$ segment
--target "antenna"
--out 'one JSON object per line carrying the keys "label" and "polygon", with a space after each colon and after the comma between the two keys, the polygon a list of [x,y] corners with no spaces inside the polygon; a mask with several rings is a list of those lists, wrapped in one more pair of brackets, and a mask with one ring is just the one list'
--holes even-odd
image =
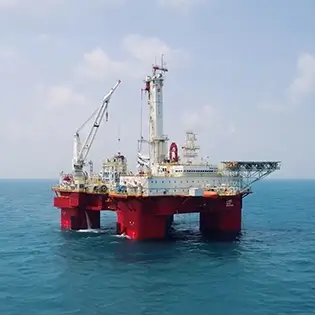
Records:
{"label": "antenna", "polygon": [[157,65],[156,61],[155,64],[153,67],[153,75],[155,75],[157,71],[166,72],[168,72],[168,69],[164,66],[166,66],[166,63],[164,61],[164,54],[161,54],[161,64],[159,65]]}
{"label": "antenna", "polygon": [[140,138],[142,141],[143,137],[143,89],[141,89],[141,98],[140,113]]}

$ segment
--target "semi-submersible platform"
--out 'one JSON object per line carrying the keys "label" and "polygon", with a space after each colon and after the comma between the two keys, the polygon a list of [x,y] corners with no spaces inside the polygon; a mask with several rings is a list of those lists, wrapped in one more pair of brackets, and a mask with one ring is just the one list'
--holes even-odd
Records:
{"label": "semi-submersible platform", "polygon": [[[241,231],[243,198],[252,192],[251,187],[252,183],[264,178],[276,170],[280,169],[281,161],[224,161],[217,165],[212,164],[202,159],[198,160],[198,152],[199,148],[196,143],[196,135],[190,131],[186,133],[186,140],[180,156],[177,144],[173,142],[168,146],[169,139],[163,132],[163,95],[164,75],[167,70],[162,62],[161,66],[153,66],[152,74],[146,77],[143,91],[147,95],[149,116],[149,138],[140,142],[146,142],[149,148],[148,157],[143,153],[141,144],[138,150],[138,165],[135,174],[128,170],[126,157],[120,153],[104,162],[101,172],[93,173],[93,163],[87,159],[98,129],[104,117],[108,118],[108,106],[112,96],[119,85],[119,80],[104,98],[101,105],[74,135],[74,151],[72,164],[73,168],[70,174],[61,173],[59,184],[52,188],[55,193],[54,206],[61,209],[60,224],[62,230],[100,229],[100,211],[115,211],[117,215],[117,233],[133,240],[158,239],[165,238],[173,222],[174,214],[191,213],[199,213],[200,223],[199,223],[201,234],[237,236]],[[81,144],[79,133],[84,125],[94,118],[93,123],[85,141]],[[89,171],[84,169],[89,165]]]}

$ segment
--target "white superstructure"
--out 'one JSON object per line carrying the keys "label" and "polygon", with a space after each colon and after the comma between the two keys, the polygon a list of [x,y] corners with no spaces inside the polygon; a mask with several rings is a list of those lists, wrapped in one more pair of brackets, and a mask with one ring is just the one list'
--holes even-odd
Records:
{"label": "white superstructure", "polygon": [[[121,187],[125,187],[128,193],[132,194],[151,195],[172,195],[191,194],[189,195],[203,194],[204,190],[226,191],[236,190],[230,184],[231,177],[223,176],[217,166],[204,162],[197,161],[199,148],[196,144],[196,135],[190,131],[186,133],[186,141],[182,149],[182,153],[183,161],[179,160],[178,148],[176,144],[172,143],[168,151],[168,137],[164,134],[163,127],[163,94],[164,72],[168,71],[163,65],[163,61],[161,66],[153,66],[153,74],[146,77],[145,84],[145,91],[148,97],[149,115],[149,137],[148,141],[149,147],[149,156],[144,155],[142,152],[138,152],[138,174],[121,176],[120,181]],[[238,180],[234,177],[234,183]]]}
{"label": "white superstructure", "polygon": [[[232,193],[236,192],[235,182],[240,181],[240,178],[233,178],[234,187],[231,187],[231,177],[222,175],[220,170],[217,165],[212,164],[205,162],[194,162],[197,157],[196,149],[193,161],[190,155],[188,160],[182,163],[178,161],[177,151],[177,147],[175,143],[172,143],[169,152],[170,158],[167,162],[159,163],[152,169],[154,171],[141,172],[135,175],[120,176],[120,185],[125,186],[128,193],[134,194],[153,195],[171,195],[194,194],[198,191],[211,190],[223,193],[224,191]],[[186,137],[189,138],[196,135],[191,132],[187,132]],[[183,148],[184,152],[186,145]]]}
{"label": "white superstructure", "polygon": [[[142,126],[140,143],[145,142],[149,143],[149,153],[147,157],[142,151],[142,145],[138,150],[138,169],[136,174],[127,171],[127,162],[126,157],[119,153],[112,158],[103,163],[102,171],[98,174],[93,173],[93,163],[86,161],[97,132],[104,116],[108,119],[108,106],[112,95],[119,85],[119,80],[104,98],[101,104],[81,127],[74,133],[74,146],[72,164],[72,174],[61,172],[59,184],[55,188],[55,192],[66,191],[74,191],[98,194],[106,194],[114,191],[120,194],[133,194],[147,196],[188,195],[204,195],[205,191],[214,191],[222,195],[236,194],[240,191],[244,196],[251,191],[251,184],[279,169],[280,169],[281,161],[222,161],[222,168],[203,160],[198,160],[198,153],[199,147],[196,143],[196,135],[191,131],[186,132],[186,142],[181,148],[181,160],[176,143],[172,142],[168,150],[168,137],[164,134],[163,125],[163,95],[164,73],[168,71],[164,66],[162,61],[162,66],[154,66],[152,75],[146,77],[144,90],[148,95],[149,118],[149,139],[145,141],[142,135]],[[81,144],[79,132],[94,116],[94,121],[83,144]],[[84,168],[88,163],[90,167],[89,173]]]}
{"label": "white superstructure", "polygon": [[113,190],[119,185],[120,177],[126,175],[127,173],[127,161],[126,157],[119,152],[110,159],[107,159],[103,164],[103,165],[102,169],[99,175],[106,185],[110,190]]}

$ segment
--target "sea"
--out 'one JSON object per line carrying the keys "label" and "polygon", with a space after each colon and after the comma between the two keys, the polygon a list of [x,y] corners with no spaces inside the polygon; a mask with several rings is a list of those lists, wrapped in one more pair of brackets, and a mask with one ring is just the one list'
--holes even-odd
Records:
{"label": "sea", "polygon": [[102,216],[102,229],[98,231],[82,232],[61,232],[59,225],[60,210],[53,207],[52,180],[0,180],[1,227],[0,232],[0,315],[7,315],[156,315],[255,315],[287,315],[291,314],[306,315],[315,314],[315,180],[282,180],[266,179],[253,185],[254,193],[245,198],[243,209],[243,231],[239,238],[233,242],[212,241],[203,239],[198,230],[198,215],[179,215],[175,217],[174,230],[169,240],[154,242],[138,242],[119,237],[115,233],[115,214],[105,212]]}

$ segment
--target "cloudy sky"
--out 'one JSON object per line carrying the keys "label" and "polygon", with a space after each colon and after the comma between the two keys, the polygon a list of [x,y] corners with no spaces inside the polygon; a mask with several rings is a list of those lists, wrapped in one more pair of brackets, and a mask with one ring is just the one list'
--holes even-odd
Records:
{"label": "cloudy sky", "polygon": [[209,156],[215,162],[222,160],[283,160],[283,166],[277,177],[298,178],[315,177],[315,19],[315,0],[267,0],[261,1],[241,0],[26,0],[0,0],[0,67],[1,101],[0,130],[1,152],[0,178],[56,178],[61,170],[71,170],[73,132],[78,128],[100,103],[103,96],[119,78],[123,81],[110,103],[109,122],[102,125],[90,155],[97,168],[103,159],[120,150],[127,155],[131,167],[135,167],[137,142],[140,132],[140,116],[142,79],[151,73],[152,63],[163,53],[169,70],[165,83],[165,132],[173,140],[182,145],[185,129],[190,128],[197,132],[202,156]]}

